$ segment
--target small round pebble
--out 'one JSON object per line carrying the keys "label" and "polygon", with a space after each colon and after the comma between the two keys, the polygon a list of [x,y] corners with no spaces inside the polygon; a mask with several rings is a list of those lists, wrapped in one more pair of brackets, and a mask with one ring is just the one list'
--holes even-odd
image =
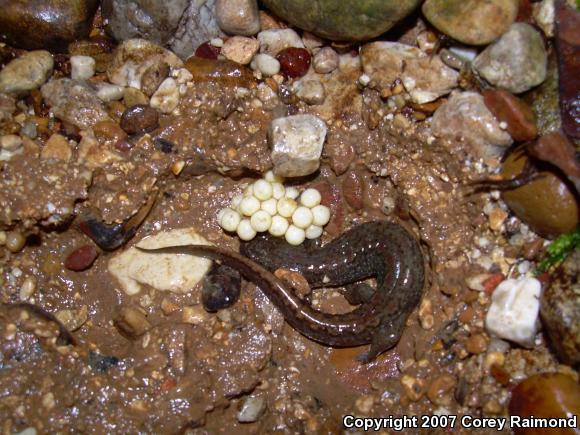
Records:
{"label": "small round pebble", "polygon": [[268,232],[274,236],[279,237],[284,235],[288,229],[289,223],[286,219],[278,215],[272,216],[272,223]]}
{"label": "small round pebble", "polygon": [[272,182],[272,187],[273,191],[272,192],[272,196],[277,200],[285,196],[286,192],[286,190],[282,183],[278,182]]}
{"label": "small round pebble", "polygon": [[323,205],[317,205],[311,209],[313,217],[313,224],[321,227],[325,225],[329,222],[330,218],[330,209]]}
{"label": "small round pebble", "polygon": [[271,198],[261,203],[261,210],[262,210],[268,213],[269,215],[274,216],[277,212],[277,201],[275,198]]}
{"label": "small round pebble", "polygon": [[263,232],[267,231],[270,227],[272,222],[272,218],[270,214],[263,210],[259,210],[251,216],[250,222],[253,229],[257,232]]}
{"label": "small round pebble", "polygon": [[322,227],[315,225],[310,225],[305,231],[305,237],[308,239],[314,239],[319,238],[322,234],[323,230]]}
{"label": "small round pebble", "polygon": [[305,75],[310,66],[311,60],[311,56],[307,50],[303,48],[289,47],[280,51],[276,56],[276,58],[279,62],[281,71],[288,77],[295,78]]}
{"label": "small round pebble", "polygon": [[300,194],[297,188],[293,187],[287,187],[285,193],[286,197],[294,199],[298,198],[299,194]]}
{"label": "small round pebble", "polygon": [[297,203],[293,198],[284,197],[278,200],[277,206],[277,210],[280,215],[287,218],[291,217],[297,207]]}
{"label": "small round pebble", "polygon": [[292,215],[292,221],[294,225],[300,228],[305,229],[311,225],[313,221],[313,213],[308,207],[300,206],[296,208],[296,209]]}
{"label": "small round pebble", "polygon": [[9,251],[15,253],[21,251],[24,247],[26,242],[26,238],[19,232],[15,231],[10,231],[12,232],[7,233],[6,240],[5,244]]}
{"label": "small round pebble", "polygon": [[133,134],[150,131],[154,129],[158,126],[158,112],[150,106],[141,104],[138,104],[126,109],[123,113],[120,120],[120,126],[127,134]]}
{"label": "small round pebble", "polygon": [[94,245],[85,245],[78,248],[68,255],[64,263],[65,268],[74,271],[82,271],[88,269],[93,263],[99,255],[98,251]]}
{"label": "small round pebble", "polygon": [[226,207],[221,215],[220,221],[220,226],[225,230],[231,232],[235,232],[241,220],[240,214],[236,211]]}
{"label": "small round pebble", "polygon": [[300,202],[304,207],[312,208],[320,204],[321,200],[321,195],[319,191],[313,188],[308,188],[301,194],[300,198]]}
{"label": "small round pebble", "polygon": [[247,216],[251,216],[255,213],[260,209],[260,201],[256,197],[252,196],[247,196],[242,199],[240,206],[240,210],[243,215]]}
{"label": "small round pebble", "polygon": [[243,219],[238,226],[237,230],[237,234],[241,240],[245,241],[249,241],[251,240],[256,236],[257,232],[253,229],[251,224],[250,219]]}
{"label": "small round pebble", "polygon": [[272,56],[263,53],[255,55],[252,63],[252,67],[258,70],[265,76],[272,76],[280,72],[280,62]]}
{"label": "small round pebble", "polygon": [[288,243],[295,246],[299,245],[304,242],[305,238],[305,230],[294,225],[290,225],[287,230],[285,234],[285,238]]}
{"label": "small round pebble", "polygon": [[254,183],[253,193],[256,198],[262,201],[268,200],[272,197],[273,189],[271,183],[265,180],[261,179]]}

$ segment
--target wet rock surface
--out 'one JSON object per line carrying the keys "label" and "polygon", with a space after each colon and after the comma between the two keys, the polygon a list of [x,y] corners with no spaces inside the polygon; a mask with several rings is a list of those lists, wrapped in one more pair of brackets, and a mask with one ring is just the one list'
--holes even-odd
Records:
{"label": "wet rock surface", "polygon": [[0,72],[0,92],[10,94],[19,94],[36,89],[46,82],[52,73],[54,62],[53,57],[49,52],[42,50],[30,52],[14,60],[4,67]]}

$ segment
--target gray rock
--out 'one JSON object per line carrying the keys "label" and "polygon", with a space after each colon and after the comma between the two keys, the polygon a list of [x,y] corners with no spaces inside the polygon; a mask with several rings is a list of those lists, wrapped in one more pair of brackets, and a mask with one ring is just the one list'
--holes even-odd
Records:
{"label": "gray rock", "polygon": [[108,20],[107,31],[118,40],[124,40],[132,38],[143,38],[171,48],[175,53],[184,58],[189,57],[200,44],[215,37],[223,35],[217,24],[214,13],[215,0],[103,0],[103,16]]}
{"label": "gray rock", "polygon": [[55,116],[82,129],[87,129],[93,126],[97,122],[106,120],[110,120],[102,101],[99,98],[94,90],[87,84],[79,82],[66,78],[52,80],[42,86],[41,91],[44,99],[51,109]]}
{"label": "gray rock", "polygon": [[246,423],[256,422],[261,416],[264,412],[266,408],[266,400],[262,397],[251,396],[244,401],[240,410],[238,413],[237,418],[239,422]]}
{"label": "gray rock", "polygon": [[324,121],[316,116],[308,114],[290,116],[276,119],[272,121],[269,131],[269,139],[272,150],[271,157],[274,164],[274,173],[279,176],[286,177],[297,177],[311,174],[319,168],[322,150],[327,131],[327,127]]}
{"label": "gray rock", "polygon": [[216,4],[215,9],[217,21],[219,26],[224,32],[235,35],[252,36],[259,32],[260,28],[260,21],[257,4],[257,0],[216,0]]}
{"label": "gray rock", "polygon": [[339,65],[339,57],[336,51],[329,47],[323,47],[314,55],[313,60],[313,66],[314,70],[318,73],[325,74],[329,73],[335,70]]}
{"label": "gray rock", "polygon": [[541,35],[531,25],[524,23],[514,23],[506,33],[498,40],[486,48],[473,62],[473,68],[490,83],[516,94],[524,92],[542,83],[546,77],[547,67],[547,55]]}
{"label": "gray rock", "polygon": [[507,147],[512,144],[511,136],[505,131],[501,129],[497,120],[485,105],[483,97],[474,91],[455,94],[434,113],[431,125],[432,133],[437,137],[447,140],[450,146],[459,146],[473,156],[481,158],[496,157],[500,156]]}
{"label": "gray rock", "polygon": [[48,51],[40,50],[26,53],[7,64],[0,72],[0,93],[17,94],[21,94],[38,88],[47,81],[53,71],[54,61],[52,56]]}

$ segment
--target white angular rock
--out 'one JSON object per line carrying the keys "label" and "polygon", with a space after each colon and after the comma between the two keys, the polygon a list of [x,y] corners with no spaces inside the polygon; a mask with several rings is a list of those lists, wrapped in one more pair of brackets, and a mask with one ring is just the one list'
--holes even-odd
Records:
{"label": "white angular rock", "polygon": [[122,86],[114,85],[109,83],[103,82],[105,83],[99,83],[96,85],[97,93],[98,98],[105,102],[120,100],[124,95],[125,90]]}
{"label": "white angular rock", "polygon": [[485,323],[487,331],[494,336],[512,341],[526,347],[532,346],[539,327],[539,316],[541,284],[536,278],[521,278],[517,279],[507,279],[498,285],[492,295],[492,302],[487,314]]}
{"label": "white angular rock", "polygon": [[338,68],[339,64],[339,57],[336,51],[329,47],[323,47],[314,55],[313,60],[313,67],[316,72],[322,74],[326,74],[331,72]]}
{"label": "white angular rock", "polygon": [[322,84],[320,80],[312,79],[303,79],[298,81],[293,84],[293,89],[297,97],[301,100],[308,104],[313,105],[318,105],[323,103],[326,97],[324,85]]}
{"label": "white angular rock", "polygon": [[217,0],[215,6],[215,13],[218,25],[225,32],[234,35],[252,36],[259,32],[260,28],[260,21],[257,2],[256,0]]}
{"label": "white angular rock", "polygon": [[433,135],[447,140],[451,147],[461,147],[470,154],[478,158],[498,157],[513,142],[511,137],[505,130],[501,129],[498,121],[485,105],[483,98],[479,93],[471,92],[464,92],[453,95],[434,113],[431,125]]}
{"label": "white angular rock", "polygon": [[[109,260],[108,270],[118,281],[122,289],[126,294],[131,295],[139,293],[145,284],[158,290],[179,293],[187,293],[204,277],[211,265],[211,260],[189,255],[163,254],[155,254],[147,253],[132,247]],[[137,245],[143,248],[157,248],[190,244],[211,245],[208,241],[191,228],[183,228],[159,233],[141,240]]]}
{"label": "white angular rock", "polygon": [[528,24],[519,22],[513,24],[508,31],[492,44],[487,47],[473,62],[473,68],[484,78],[492,84],[516,94],[524,92],[542,83],[545,79],[547,71],[547,54],[541,34]]}
{"label": "white angular rock", "polygon": [[228,39],[224,44],[221,50],[221,54],[227,59],[231,60],[240,64],[245,65],[249,64],[252,59],[259,49],[260,43],[255,39],[242,36],[235,36]]}
{"label": "white angular rock", "polygon": [[95,68],[96,62],[94,58],[87,56],[76,55],[70,57],[71,69],[71,78],[74,80],[86,80],[92,77],[95,73]]}
{"label": "white angular rock", "polygon": [[311,174],[319,168],[321,155],[327,131],[327,127],[324,121],[316,116],[308,114],[290,116],[276,119],[272,121],[269,131],[269,139],[272,150],[271,158],[274,164],[274,173],[279,176],[286,177],[292,177],[303,176]]}
{"label": "white angular rock", "polygon": [[305,47],[303,42],[299,35],[293,30],[288,28],[283,29],[272,29],[263,31],[258,34],[257,37],[260,43],[260,52],[274,56],[283,49],[291,47],[299,48],[303,48]]}
{"label": "white angular rock", "polygon": [[174,78],[166,78],[161,84],[157,90],[152,96],[150,102],[150,106],[164,113],[171,113],[177,106],[179,102],[179,88]]}
{"label": "white angular rock", "polygon": [[458,82],[459,73],[442,62],[439,56],[436,55],[432,57],[421,57],[407,60],[406,65],[402,73],[401,77],[404,87],[410,95],[413,102],[420,104],[431,102],[448,93],[456,87]]}
{"label": "white angular rock", "polygon": [[47,51],[39,50],[26,53],[8,63],[0,72],[0,93],[19,94],[38,88],[46,82],[51,75],[54,65],[54,61],[52,55]]}

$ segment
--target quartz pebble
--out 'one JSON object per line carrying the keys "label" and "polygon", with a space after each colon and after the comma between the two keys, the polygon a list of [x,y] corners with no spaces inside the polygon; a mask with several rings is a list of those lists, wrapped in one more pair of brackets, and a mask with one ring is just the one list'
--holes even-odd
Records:
{"label": "quartz pebble", "polygon": [[151,107],[158,110],[163,113],[171,113],[177,106],[179,102],[179,88],[174,78],[166,78],[161,84],[157,90],[152,96],[150,102]]}
{"label": "quartz pebble", "polygon": [[125,89],[120,86],[107,83],[101,83],[96,85],[98,98],[105,102],[117,101],[123,98],[125,94]]}
{"label": "quartz pebble", "polygon": [[293,88],[297,97],[302,101],[310,105],[319,105],[324,103],[326,97],[325,92],[324,86],[320,80],[314,79],[304,79],[294,83]]}
{"label": "quartz pebble", "polygon": [[95,67],[96,63],[94,59],[89,56],[75,55],[70,57],[71,69],[71,78],[74,80],[86,80],[92,77],[95,73]]}
{"label": "quartz pebble", "polygon": [[314,55],[313,60],[313,67],[315,72],[322,74],[327,74],[333,71],[338,68],[339,64],[339,57],[335,50],[330,47],[323,47]]}
{"label": "quartz pebble", "polygon": [[243,401],[242,406],[237,415],[238,421],[242,423],[249,423],[257,421],[264,412],[266,408],[266,403],[265,399],[261,397],[252,396]]}
{"label": "quartz pebble", "polygon": [[235,35],[239,35],[250,36],[256,34],[260,29],[260,21],[257,4],[257,0],[217,0],[215,4],[215,13],[218,25],[224,32]]}
{"label": "quartz pebble", "polygon": [[47,51],[39,50],[26,53],[8,63],[0,72],[0,93],[15,94],[21,94],[38,88],[46,82],[52,73],[54,65],[54,61],[52,55]]}
{"label": "quartz pebble", "polygon": [[254,56],[258,51],[259,47],[259,43],[256,39],[240,36],[235,36],[230,38],[226,41],[221,49],[221,53],[225,58],[240,64],[245,65],[249,64]]}
{"label": "quartz pebble", "polygon": [[263,31],[258,34],[257,37],[260,43],[260,52],[275,56],[282,50],[290,47],[297,48],[303,48],[305,47],[299,35],[292,29],[287,28],[285,29],[275,29]]}
{"label": "quartz pebble", "polygon": [[269,77],[279,73],[280,71],[280,62],[275,58],[267,54],[257,54],[253,59],[251,63],[251,67],[256,70],[260,71],[264,76]]}

